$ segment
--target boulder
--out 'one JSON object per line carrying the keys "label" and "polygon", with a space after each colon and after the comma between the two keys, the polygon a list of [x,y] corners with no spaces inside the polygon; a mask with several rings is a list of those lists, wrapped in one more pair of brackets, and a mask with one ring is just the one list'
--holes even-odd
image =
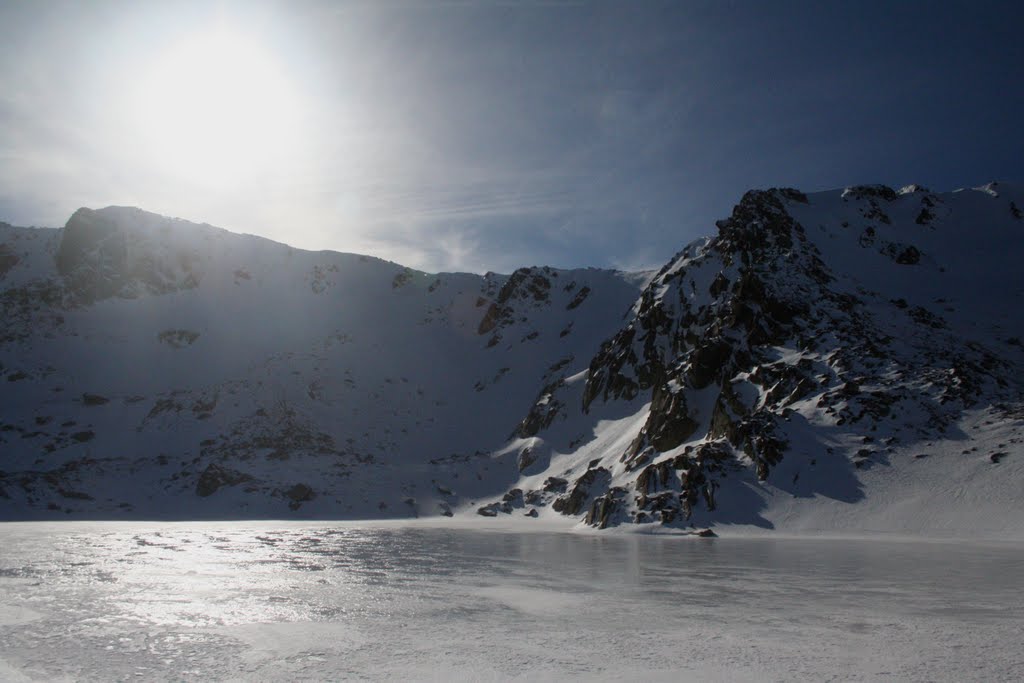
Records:
{"label": "boulder", "polygon": [[566,479],[557,477],[548,477],[543,484],[543,490],[552,493],[563,493],[567,490],[568,482]]}

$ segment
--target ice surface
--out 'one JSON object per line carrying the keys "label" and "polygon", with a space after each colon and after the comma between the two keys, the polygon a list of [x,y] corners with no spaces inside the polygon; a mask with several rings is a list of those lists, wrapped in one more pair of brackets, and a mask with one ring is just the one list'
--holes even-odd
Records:
{"label": "ice surface", "polygon": [[502,532],[420,525],[268,523],[183,524],[95,523],[29,523],[0,525],[0,676],[4,680],[330,680],[349,679],[460,680],[1007,680],[1020,678],[1024,660],[1018,645],[1024,614],[1019,578],[1024,570],[1024,550],[1019,545],[768,538],[688,539],[628,535]]}

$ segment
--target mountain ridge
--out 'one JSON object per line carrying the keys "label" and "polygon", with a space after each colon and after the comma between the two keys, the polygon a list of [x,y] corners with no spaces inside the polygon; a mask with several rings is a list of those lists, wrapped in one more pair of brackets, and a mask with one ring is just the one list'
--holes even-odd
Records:
{"label": "mountain ridge", "polygon": [[[655,274],[525,267],[509,275],[427,274],[366,256],[304,251],[194,223],[188,240],[167,226],[186,224],[132,209],[80,210],[58,236],[1,228],[0,280],[6,329],[0,373],[4,374],[0,516],[197,517],[289,516],[347,518],[466,514],[564,517],[600,528],[632,524],[682,531],[713,527],[814,528],[813,518],[847,509],[852,526],[990,528],[986,533],[1010,534],[1024,515],[1010,488],[1024,476],[1021,287],[1012,265],[1021,255],[1023,193],[1014,185],[992,183],[973,190],[937,194],[920,187],[859,186],[807,195],[793,189],[748,192],[713,236],[690,243]],[[932,499],[974,480],[952,519]],[[1004,509],[1005,524],[978,523],[978,507],[989,513],[995,500]]]}

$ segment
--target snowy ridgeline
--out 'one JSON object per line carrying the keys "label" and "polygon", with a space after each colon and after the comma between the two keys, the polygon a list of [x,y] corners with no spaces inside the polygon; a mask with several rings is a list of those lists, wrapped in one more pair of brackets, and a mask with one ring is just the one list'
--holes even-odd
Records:
{"label": "snowy ridgeline", "polygon": [[792,190],[750,191],[711,237],[689,245],[656,273],[523,268],[510,275],[427,274],[367,256],[297,250],[281,244],[126,208],[80,209],[62,230],[0,227],[0,518],[377,518],[478,515],[660,530],[744,525],[797,532],[882,532],[1024,537],[1024,277],[1024,190],[996,183],[979,189],[937,194],[918,187],[865,186],[808,195]]}

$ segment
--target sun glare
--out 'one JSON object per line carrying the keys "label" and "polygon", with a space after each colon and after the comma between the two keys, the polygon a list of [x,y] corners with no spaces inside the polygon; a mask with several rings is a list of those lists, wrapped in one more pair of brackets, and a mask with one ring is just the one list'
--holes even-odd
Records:
{"label": "sun glare", "polygon": [[297,100],[283,67],[273,54],[252,38],[224,29],[217,29],[189,37],[158,57],[145,74],[138,93],[136,118],[138,127],[155,165],[179,178],[215,187],[233,186],[273,171],[292,146],[299,128]]}

